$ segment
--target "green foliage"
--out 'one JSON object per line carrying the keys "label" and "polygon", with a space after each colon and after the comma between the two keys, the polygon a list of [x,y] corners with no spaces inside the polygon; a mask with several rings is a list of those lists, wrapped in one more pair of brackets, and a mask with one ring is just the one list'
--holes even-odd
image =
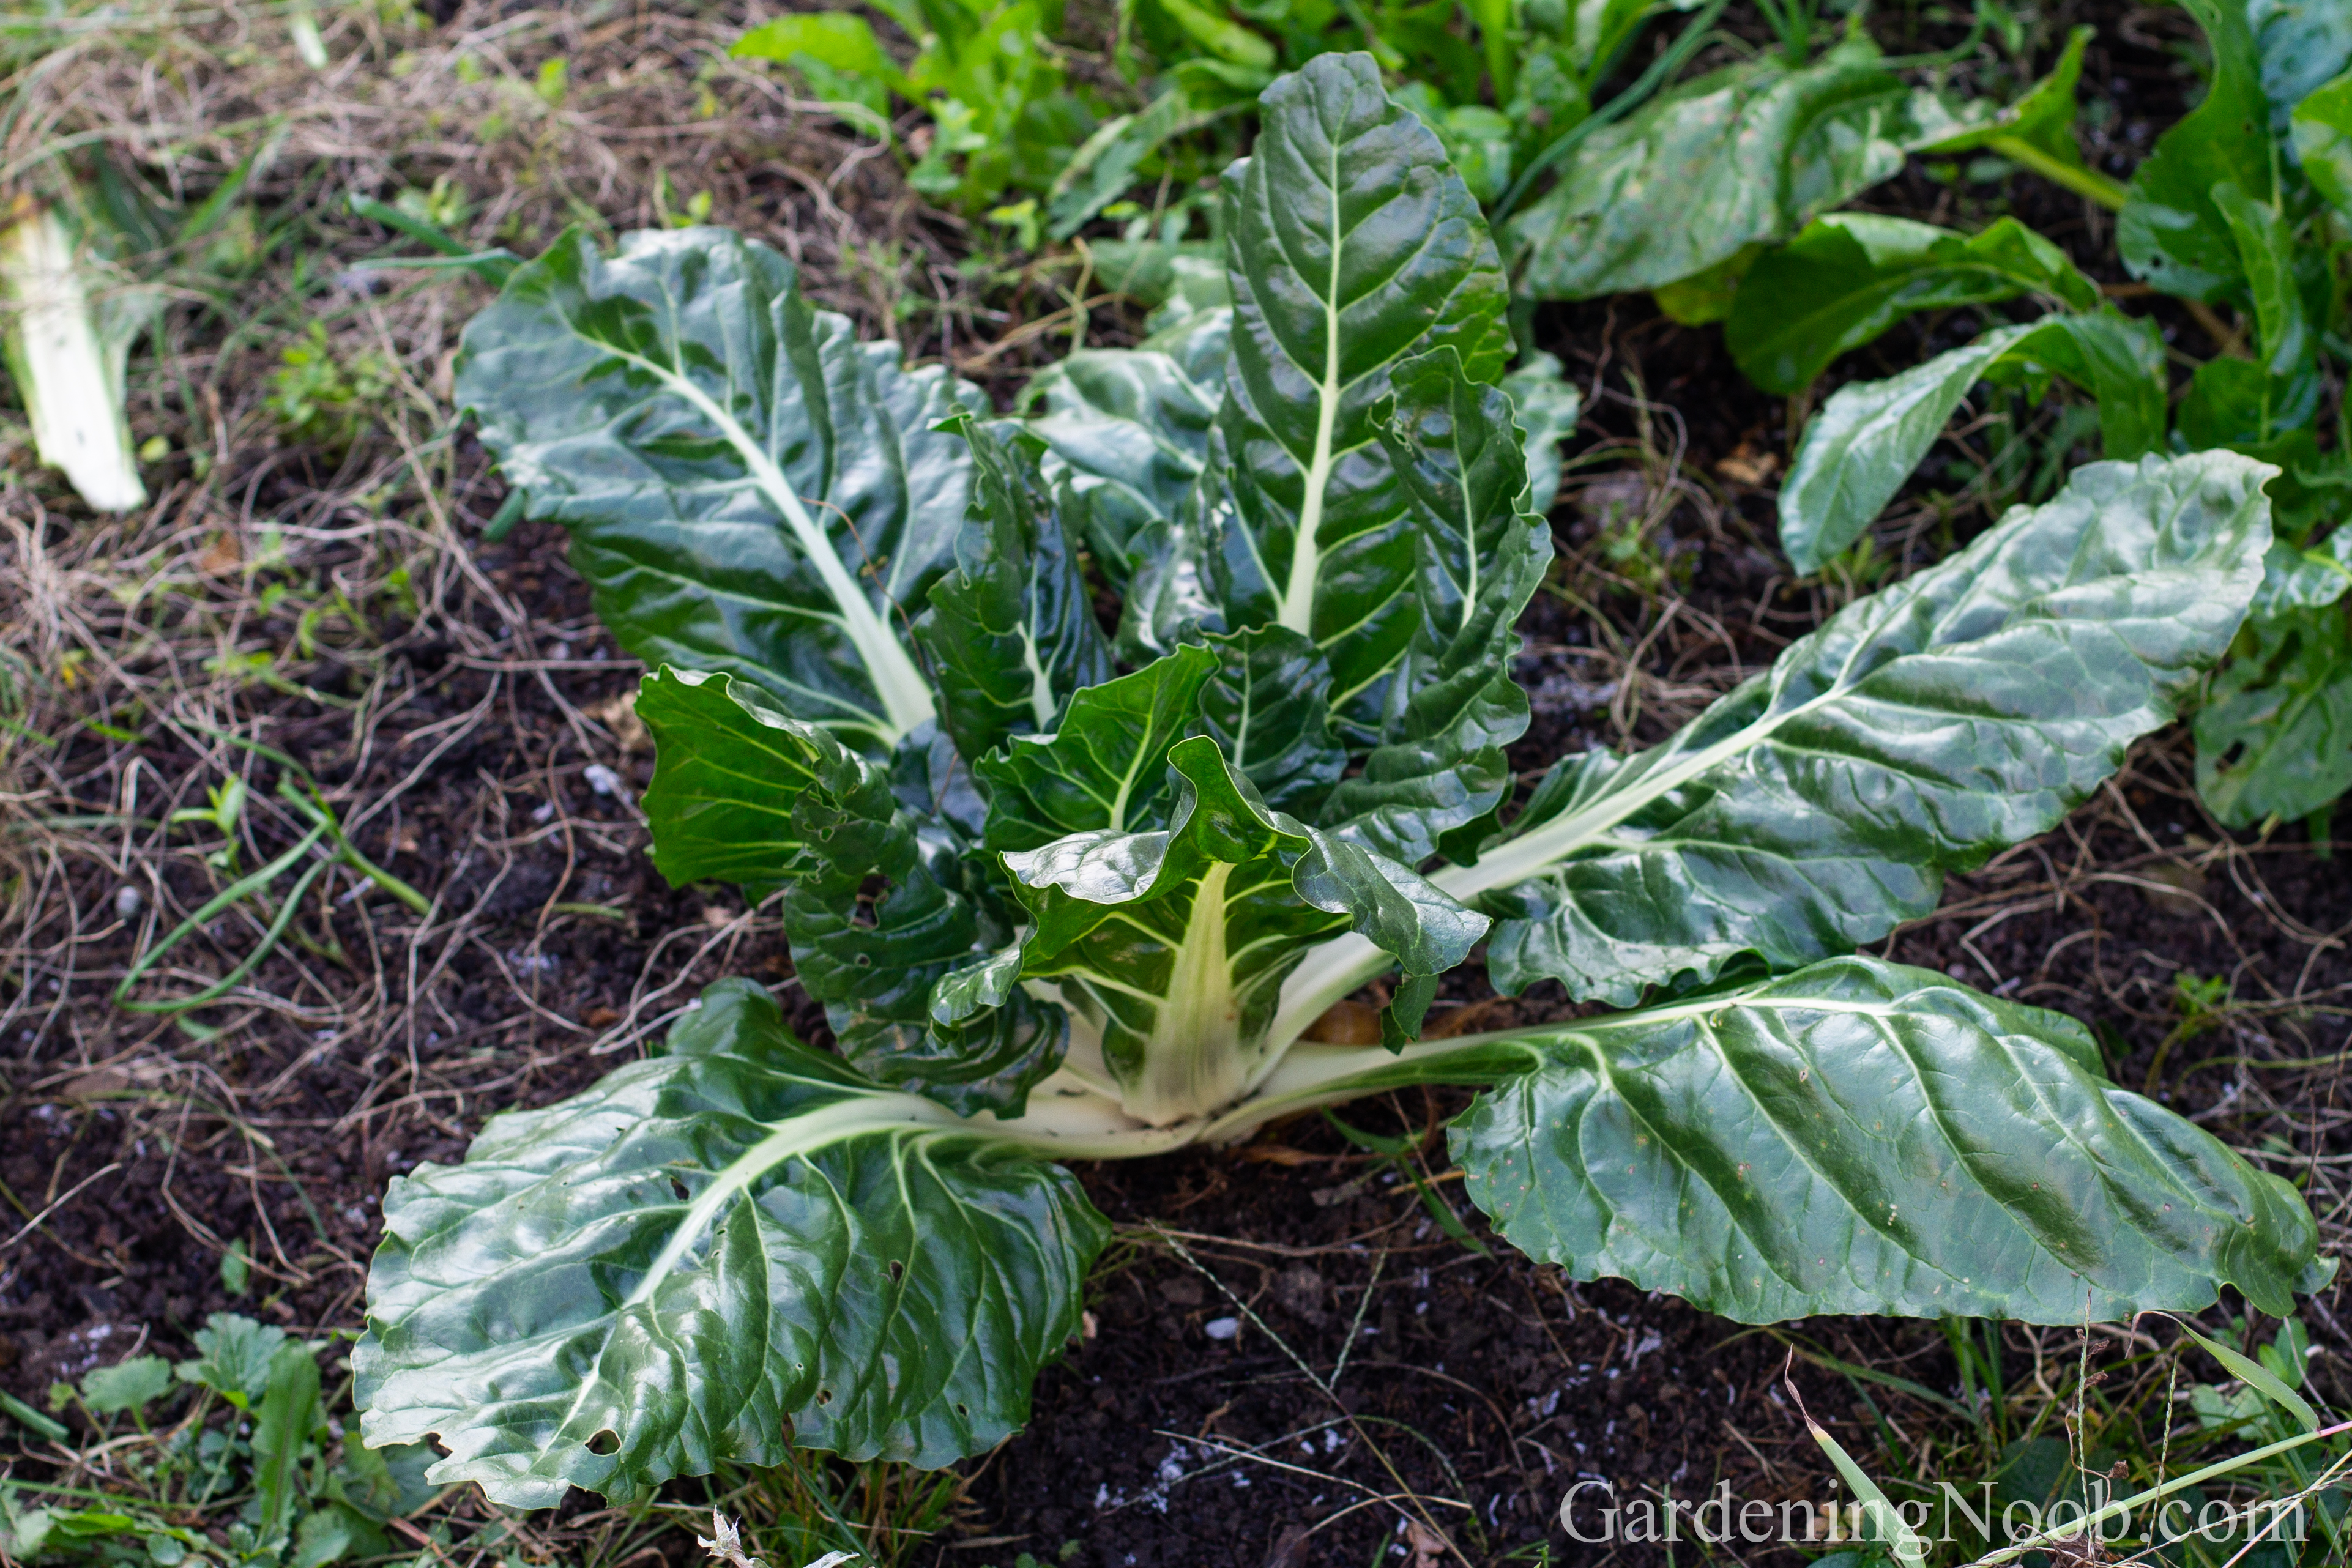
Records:
{"label": "green foliage", "polygon": [[1044,193],[1096,124],[1096,111],[1066,87],[1060,57],[1043,44],[1058,23],[1059,6],[1045,0],[892,0],[877,7],[919,45],[903,65],[879,42],[866,18],[845,12],[785,15],[744,33],[730,51],[735,57],[777,60],[793,67],[818,97],[859,119],[871,132],[888,140],[891,96],[923,106],[932,116],[928,137],[908,173],[914,188],[935,200],[977,214],[1011,190]]}
{"label": "green foliage", "polygon": [[[811,310],[782,256],[710,228],[626,235],[610,258],[576,233],[519,269],[467,331],[459,387],[530,514],[560,521],[616,636],[652,665],[638,707],[660,744],[646,811],[662,870],[777,890],[799,985],[825,1008],[838,1055],[797,1043],[759,987],[721,981],[652,1057],[554,1106],[495,1118],[457,1166],[422,1166],[392,1186],[354,1372],[371,1442],[444,1444],[430,1479],[542,1507],[574,1484],[632,1499],[672,1478],[812,1448],[937,1466],[992,1445],[1025,1418],[1030,1381],[1076,1325],[1084,1273],[1108,1230],[1055,1159],[1131,1155],[1240,1135],[1272,1118],[1413,1083],[1482,1087],[1453,1147],[1502,1234],[1581,1277],[1614,1272],[1754,1322],[1828,1310],[2009,1314],[2040,1321],[2209,1303],[2225,1283],[2272,1312],[2328,1275],[2301,1200],[2186,1120],[2109,1084],[2080,1025],[1848,953],[1933,908],[1942,879],[2055,823],[2193,692],[2268,582],[2271,465],[2226,451],[2094,465],[1946,561],[1852,604],[1656,748],[1563,758],[1519,810],[1506,751],[1529,723],[1512,628],[1551,557],[1542,517],[1572,402],[1542,362],[1511,374],[1501,257],[1443,134],[1384,93],[1373,55],[1325,53],[1265,88],[1256,147],[1223,182],[1223,286],[1182,251],[1162,257],[1170,300],[1143,347],[1079,355],[1044,380],[1036,420],[986,421],[978,395]],[[1966,377],[2144,379],[2110,423],[2152,445],[2164,402],[2137,336],[2021,230],[1984,241],[1895,235],[1936,267],[1987,267],[2080,310],[2000,334]],[[1463,1040],[1418,1040],[1439,977],[1483,941],[1502,989],[1549,979],[1622,1012]],[[1314,1019],[1368,984],[1381,985],[1382,1052],[1301,1043]],[[1080,548],[1123,601],[1116,637],[1100,632]],[[1885,69],[1844,44],[1801,69]]]}
{"label": "green foliage", "polygon": [[291,434],[338,455],[348,449],[374,419],[376,410],[394,391],[391,371],[374,350],[363,350],[347,357],[338,355],[330,342],[324,324],[313,320],[303,338],[281,350],[279,368],[274,372],[266,405]]}
{"label": "green foliage", "polygon": [[[79,1385],[77,1401],[104,1437],[126,1414],[146,1437],[109,1438],[111,1478],[138,1481],[142,1490],[92,1500],[93,1492],[20,1481],[0,1486],[0,1547],[17,1561],[104,1564],[146,1561],[164,1568],[310,1568],[390,1552],[387,1521],[414,1511],[434,1493],[421,1479],[426,1450],[341,1445],[326,1416],[318,1354],[326,1350],[237,1314],[215,1313],[194,1335],[200,1354],[178,1364],[150,1354],[89,1371]],[[175,1414],[175,1394],[194,1390]]]}

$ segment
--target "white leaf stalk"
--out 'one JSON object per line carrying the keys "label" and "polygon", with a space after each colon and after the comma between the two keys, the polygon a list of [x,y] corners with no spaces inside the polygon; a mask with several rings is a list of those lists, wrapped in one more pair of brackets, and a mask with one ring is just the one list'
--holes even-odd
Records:
{"label": "white leaf stalk", "polygon": [[29,415],[36,448],[42,462],[61,470],[83,499],[99,511],[122,512],[143,507],[148,498],[135,462],[125,411],[125,370],[129,345],[137,329],[136,317],[103,325],[91,299],[90,277],[78,256],[71,235],[54,207],[19,195],[0,235],[0,316],[5,316],[5,360]]}

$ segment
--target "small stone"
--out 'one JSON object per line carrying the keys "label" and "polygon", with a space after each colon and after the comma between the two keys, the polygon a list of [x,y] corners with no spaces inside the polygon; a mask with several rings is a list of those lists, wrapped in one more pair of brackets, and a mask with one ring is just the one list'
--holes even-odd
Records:
{"label": "small stone", "polygon": [[114,908],[119,918],[128,920],[137,915],[143,906],[143,896],[136,887],[125,885],[119,888],[114,898]]}
{"label": "small stone", "polygon": [[622,790],[622,781],[619,775],[609,766],[600,763],[591,763],[583,770],[583,778],[594,793],[603,797],[612,797]]}
{"label": "small stone", "polygon": [[1203,1331],[1211,1340],[1223,1342],[1234,1339],[1240,1332],[1241,1322],[1238,1317],[1227,1316],[1210,1320],[1203,1326]]}

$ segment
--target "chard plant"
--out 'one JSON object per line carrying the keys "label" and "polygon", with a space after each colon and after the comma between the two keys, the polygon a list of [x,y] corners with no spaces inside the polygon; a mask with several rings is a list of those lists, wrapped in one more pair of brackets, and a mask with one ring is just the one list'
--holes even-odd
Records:
{"label": "chard plant", "polygon": [[[1223,181],[1229,304],[1200,306],[1139,350],[1073,355],[1033,422],[989,419],[977,392],[814,308],[777,253],[716,228],[631,234],[609,257],[577,232],[519,269],[467,331],[459,390],[531,516],[562,523],[607,623],[649,666],[636,706],[660,748],[645,807],[660,870],[776,896],[801,986],[826,1009],[835,1049],[796,1040],[767,990],[740,978],[712,986],[656,1053],[562,1103],[494,1117],[457,1166],[424,1166],[392,1184],[354,1370],[368,1443],[442,1442],[431,1479],[543,1507],[578,1485],[620,1500],[722,1461],[777,1462],[792,1445],[938,1467],[995,1444],[1024,1421],[1033,1377],[1076,1333],[1088,1269],[1109,1230],[1064,1165],[1242,1139],[1277,1117],[1414,1083],[1481,1089],[1450,1135],[1469,1194],[1509,1242],[1581,1278],[1612,1274],[1749,1322],[1817,1312],[1989,1315],[2061,1322],[2209,1304],[2224,1284],[2272,1312],[2328,1276],[2302,1202],[2194,1124],[2107,1082],[2092,1035],[2074,1020],[1852,951],[1936,905],[1942,876],[2059,821],[2227,648],[2263,574],[2269,466],[2228,451],[2085,466],[2050,504],[2013,511],[1956,556],[1847,608],[1656,748],[1562,758],[1522,802],[1503,750],[1528,725],[1513,626],[1552,553],[1529,476],[1562,412],[1538,369],[1515,382],[1542,413],[1532,444],[1506,383],[1505,279],[1473,195],[1368,56],[1332,54],[1269,87],[1255,152]],[[1551,979],[1612,1011],[1496,1033],[1421,1039],[1438,978],[1478,948],[1503,990]],[[1383,1046],[1318,1042],[1316,1020],[1360,992],[1381,1001]],[[1108,632],[1092,609],[1098,581],[1121,602]]]}

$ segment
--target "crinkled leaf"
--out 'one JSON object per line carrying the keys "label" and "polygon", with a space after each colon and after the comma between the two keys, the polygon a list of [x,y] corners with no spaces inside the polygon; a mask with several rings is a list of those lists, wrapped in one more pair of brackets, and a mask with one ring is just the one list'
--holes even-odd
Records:
{"label": "crinkled leaf", "polygon": [[1274,622],[1311,636],[1332,666],[1334,710],[1356,731],[1374,726],[1385,683],[1412,637],[1413,558],[1404,497],[1370,423],[1399,361],[1443,345],[1455,348],[1474,381],[1497,380],[1509,350],[1502,270],[1476,204],[1420,120],[1387,99],[1370,56],[1322,54],[1265,91],[1254,152],[1229,170],[1223,184],[1234,312],[1233,361],[1221,424],[1228,442],[1234,515],[1222,522],[1213,580],[1227,628]]}
{"label": "crinkled leaf", "polygon": [[2292,1188],[2179,1116],[2105,1081],[2089,1030],[2063,1016],[1977,994],[1925,971],[1846,957],[1774,981],[1684,1004],[1538,1030],[1516,1041],[1538,1065],[1477,1100],[1449,1134],[1471,1196],[1520,1249],[1584,1278],[1617,1276],[1745,1322],[1835,1312],[2006,1318],[2052,1323],[2124,1320],[2140,1310],[2200,1310],[2226,1284],[2273,1314],[2326,1279],[2312,1220]]}
{"label": "crinkled leaf", "polygon": [[884,1091],[790,1038],[772,1000],[747,981],[713,986],[660,1056],[625,1067],[556,1106],[494,1117],[457,1166],[426,1164],[392,1183],[368,1291],[368,1332],[352,1354],[365,1438],[373,1447],[439,1436],[450,1452],[428,1472],[436,1485],[474,1480],[508,1507],[552,1507],[573,1484],[628,1501],[675,1476],[708,1474],[720,1461],[772,1466],[797,1446],[937,1467],[992,1447],[1025,1420],[1033,1375],[1077,1332],[1084,1276],[1108,1231],[1073,1180],[915,1096]]}
{"label": "crinkled leaf", "polygon": [[1213,306],[1188,313],[1134,350],[1080,350],[1040,373],[1031,385],[1046,407],[1032,426],[1053,448],[1046,473],[1062,483],[1066,521],[1081,532],[1110,586],[1123,596],[1119,652],[1132,663],[1147,663],[1214,617],[1201,571],[1203,508],[1216,506],[1222,488],[1202,488],[1230,347],[1231,308]]}
{"label": "crinkled leaf", "polygon": [[946,828],[904,811],[883,768],[843,750],[793,803],[793,829],[803,847],[790,867],[781,912],[801,985],[824,1005],[841,1052],[875,1082],[919,1091],[966,1115],[983,1110],[1020,1115],[1031,1086],[1058,1065],[1066,1044],[1066,1021],[1059,1009],[1016,990],[993,1013],[960,1015],[950,1029],[935,1028],[930,992],[941,978],[1003,943],[1009,935],[971,888],[965,844]]}
{"label": "crinkled leaf", "polygon": [[896,345],[858,343],[848,319],[812,308],[783,256],[727,230],[699,228],[626,234],[609,259],[578,229],[514,273],[497,300],[467,326],[456,392],[533,517],[561,521],[573,535],[572,562],[593,587],[598,614],[628,651],[649,664],[720,670],[753,681],[790,712],[883,752],[933,714],[933,696],[900,632],[946,565],[965,509],[971,458],[960,434],[932,428],[978,392],[939,370],[902,371]]}
{"label": "crinkled leaf", "polygon": [[828,731],[777,713],[749,683],[664,666],[643,677],[633,709],[657,744],[656,773],[640,803],[647,821],[654,864],[675,887],[708,879],[730,882],[758,891],[783,882],[787,868],[805,846],[792,814],[794,802],[828,770],[841,767],[845,749]]}
{"label": "crinkled leaf", "polygon": [[1198,695],[1199,710],[1195,731],[1213,739],[1235,770],[1250,781],[1270,809],[1313,821],[1349,763],[1349,753],[1335,737],[1325,695],[1331,679],[1322,653],[1303,635],[1280,626],[1262,626],[1206,640],[1219,663]]}
{"label": "crinkled leaf", "polygon": [[1174,791],[1167,774],[1167,754],[1195,720],[1202,689],[1218,669],[1218,656],[1200,644],[1186,644],[1139,671],[1086,688],[1075,696],[1060,728],[1049,734],[1014,737],[1003,750],[981,759],[975,770],[992,792],[984,844],[991,850],[1029,850],[1072,832],[1100,831],[1121,834],[1163,822]]}
{"label": "crinkled leaf", "polygon": [[1725,326],[1726,344],[1744,375],[1765,391],[1794,396],[1840,355],[1870,341],[1910,314],[2038,294],[2082,311],[2097,308],[2100,293],[2057,246],[2011,217],[1972,236],[1902,218],[1861,214],[1834,214],[1813,221],[1787,246],[1759,257],[1743,280]]}
{"label": "crinkled leaf", "polygon": [[1967,127],[1930,94],[1904,88],[1866,39],[1848,37],[1807,65],[1793,68],[1776,51],[1685,83],[1588,138],[1561,166],[1559,182],[1547,194],[1511,217],[1504,248],[1527,263],[1521,287],[1539,298],[1578,299],[1672,284],[1724,262],[1748,246],[1784,241],[1814,216],[1900,172],[1908,150],[1953,137]]}
{"label": "crinkled leaf", "polygon": [[[2285,611],[2315,609],[2337,603],[2352,587],[2352,528],[2338,527],[2319,545],[2299,549],[2284,538],[2274,539],[2265,558],[2265,577],[2250,612],[2256,622]],[[2273,481],[2273,501],[2281,482]]]}
{"label": "crinkled leaf", "polygon": [[1513,825],[1516,836],[1468,867],[1433,879],[1498,916],[1487,953],[1490,975],[1507,992],[1556,977],[1574,995],[1630,1003],[1643,987],[1688,977],[1703,982],[1743,953],[1787,969],[1872,940],[1935,907],[1945,871],[1969,869],[2002,848],[2047,830],[2115,770],[2131,741],[2168,722],[2202,672],[2226,651],[2260,580],[2271,528],[2262,485],[2275,470],[2232,453],[2084,465],[2051,503],[2015,509],[1961,552],[1843,611],[1662,746],[1626,758],[1601,750],[1559,764]]}
{"label": "crinkled leaf", "polygon": [[2232,828],[2252,828],[2273,817],[2300,821],[2352,789],[2352,640],[2341,603],[2284,612],[2248,623],[2240,650],[2216,678],[2193,723],[2198,792],[2217,820]]}
{"label": "crinkled leaf", "polygon": [[2352,70],[2318,88],[2294,108],[2290,125],[2292,149],[2306,178],[2319,193],[2342,214],[2352,217]]}
{"label": "crinkled leaf", "polygon": [[1411,497],[1416,557],[1414,638],[1396,680],[1383,743],[1370,752],[1360,773],[1341,782],[1323,819],[1343,836],[1410,865],[1434,855],[1444,836],[1493,811],[1508,795],[1514,779],[1502,748],[1524,734],[1530,716],[1527,697],[1510,674],[1519,642],[1514,625],[1553,556],[1549,526],[1517,508],[1528,487],[1510,399],[1498,389],[1471,382],[1450,348],[1408,361],[1394,371],[1392,397],[1374,421],[1390,460]]}
{"label": "crinkled leaf", "polygon": [[1412,974],[1437,974],[1461,962],[1487,925],[1406,867],[1269,810],[1206,736],[1182,740],[1167,756],[1181,788],[1167,829],[1144,832],[1084,831],[1003,859],[1032,919],[1023,947],[1023,977],[1059,981],[1065,999],[1098,1031],[1100,1057],[1129,1113],[1160,1124],[1228,1103],[1259,1066],[1282,979],[1317,937],[1353,929]]}
{"label": "crinkled leaf", "polygon": [[2152,323],[2104,309],[2095,314],[2054,317],[1993,329],[1974,341],[1883,381],[1851,383],[1837,389],[1808,425],[1779,501],[1782,549],[1801,571],[1814,572],[1863,533],[1916,467],[1971,386],[1984,378],[2032,382],[2060,375],[2097,397],[2105,450],[2111,458],[2137,457],[2153,449],[2164,434],[2167,408],[2163,344]]}
{"label": "crinkled leaf", "polygon": [[974,463],[971,512],[956,542],[954,567],[929,589],[930,608],[916,627],[940,689],[942,723],[964,758],[979,758],[1010,736],[1050,729],[1074,693],[1112,675],[1111,653],[1093,616],[1091,592],[1040,461],[1047,447],[1036,435],[1008,421],[982,425],[966,417],[958,421],[971,442]]}
{"label": "crinkled leaf", "polygon": [[2274,147],[2267,132],[2268,113],[2245,13],[2234,0],[2182,0],[2206,34],[2215,58],[2208,91],[2193,110],[2166,131],[2134,172],[2126,204],[2117,217],[2116,246],[2130,272],[2170,295],[2209,302],[2221,299],[2242,277],[2238,246],[2212,196],[2216,184],[2230,183],[2248,192],[2270,190]]}

